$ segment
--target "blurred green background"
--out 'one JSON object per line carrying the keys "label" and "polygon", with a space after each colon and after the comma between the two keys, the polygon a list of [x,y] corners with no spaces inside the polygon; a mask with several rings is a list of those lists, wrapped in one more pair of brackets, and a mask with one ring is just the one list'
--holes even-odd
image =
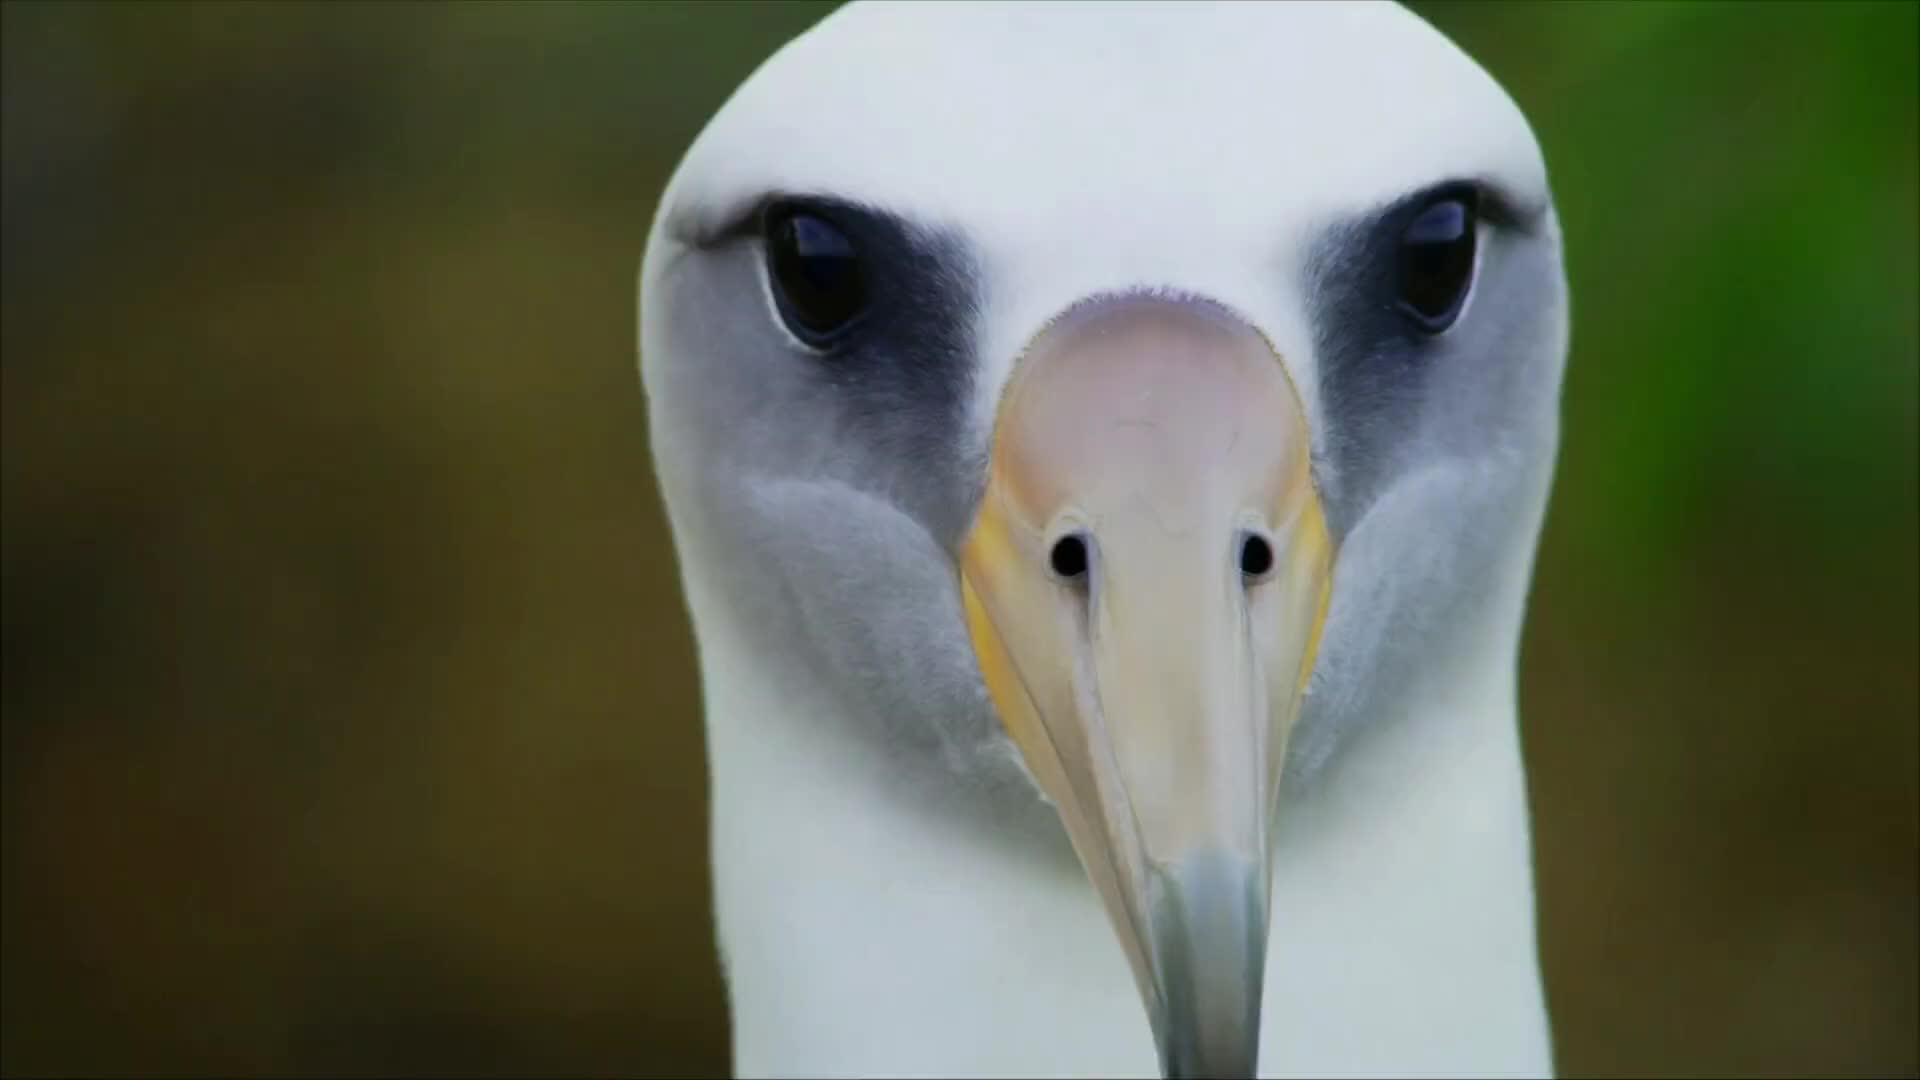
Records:
{"label": "blurred green background", "polygon": [[[698,128],[757,61],[825,10],[810,4],[85,4],[4,2],[4,364],[4,1072],[25,1074],[721,1074],[729,1061],[707,909],[702,748],[690,643],[650,465],[634,352],[637,259],[661,183]],[[1563,454],[1525,646],[1522,695],[1538,840],[1544,958],[1563,1072],[1576,1075],[1915,1074],[1920,907],[1920,574],[1916,574],[1920,7],[1909,3],[1420,5],[1492,71],[1534,120],[1556,182],[1576,303]]]}

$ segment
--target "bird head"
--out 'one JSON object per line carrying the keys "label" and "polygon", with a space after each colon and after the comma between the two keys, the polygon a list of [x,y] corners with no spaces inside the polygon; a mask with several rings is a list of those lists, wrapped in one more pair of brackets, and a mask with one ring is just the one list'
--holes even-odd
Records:
{"label": "bird head", "polygon": [[1485,73],[1430,26],[1392,5],[855,5],[827,19],[756,71],[700,136],[664,194],[642,277],[642,350],[655,453],[696,607],[728,612],[740,634],[831,678],[860,739],[888,745],[901,772],[1002,799],[1010,789],[1039,796],[1103,902],[1169,1075],[1250,1075],[1257,1064],[1275,819],[1283,787],[1403,700],[1513,596],[1503,567],[1530,558],[1551,472],[1567,321],[1559,238],[1538,146],[1516,107]]}

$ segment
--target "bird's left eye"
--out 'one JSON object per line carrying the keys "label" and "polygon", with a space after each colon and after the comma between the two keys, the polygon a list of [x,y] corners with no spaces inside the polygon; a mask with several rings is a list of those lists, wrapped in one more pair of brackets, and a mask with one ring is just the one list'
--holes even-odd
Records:
{"label": "bird's left eye", "polygon": [[791,331],[804,343],[819,349],[831,345],[865,310],[868,297],[867,282],[857,248],[846,232],[824,216],[800,206],[783,205],[770,208],[764,221],[768,272],[778,309]]}
{"label": "bird's left eye", "polygon": [[1477,201],[1471,194],[1446,196],[1430,204],[1408,225],[1401,238],[1398,259],[1398,291],[1401,307],[1425,332],[1437,334],[1447,329],[1458,317],[1471,284],[1475,260]]}

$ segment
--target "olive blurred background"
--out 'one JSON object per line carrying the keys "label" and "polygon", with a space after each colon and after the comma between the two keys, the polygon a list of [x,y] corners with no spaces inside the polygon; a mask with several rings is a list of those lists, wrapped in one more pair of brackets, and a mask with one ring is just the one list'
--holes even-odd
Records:
{"label": "olive blurred background", "polygon": [[[715,1075],[728,1069],[725,1017],[708,919],[702,742],[690,639],[650,465],[634,345],[637,260],[661,184],[697,130],[756,63],[827,9],[813,4],[4,4],[4,364],[4,1071],[8,1074]],[[1419,5],[1505,84],[1534,121],[1555,178],[1576,304],[1563,455],[1525,643],[1522,691],[1538,844],[1543,956],[1566,1075],[1915,1074],[1920,1003],[1920,589],[1916,460],[1920,7],[1909,3]]]}

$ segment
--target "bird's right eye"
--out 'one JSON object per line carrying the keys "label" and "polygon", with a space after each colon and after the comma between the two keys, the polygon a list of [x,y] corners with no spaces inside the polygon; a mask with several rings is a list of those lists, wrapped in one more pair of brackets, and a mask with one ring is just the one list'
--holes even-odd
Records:
{"label": "bird's right eye", "polygon": [[764,225],[768,275],[778,310],[790,330],[803,344],[824,350],[834,344],[858,319],[868,305],[868,288],[859,250],[847,232],[820,213],[803,206],[784,204],[768,208]]}

